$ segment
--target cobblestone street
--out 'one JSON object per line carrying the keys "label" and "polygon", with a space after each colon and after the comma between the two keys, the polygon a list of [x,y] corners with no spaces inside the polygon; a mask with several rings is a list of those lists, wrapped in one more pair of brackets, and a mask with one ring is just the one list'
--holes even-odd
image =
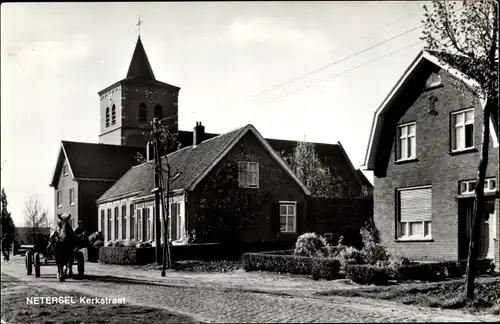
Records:
{"label": "cobblestone street", "polygon": [[333,297],[325,298],[313,298],[309,296],[292,296],[283,294],[250,292],[226,288],[183,286],[178,283],[171,285],[167,277],[164,282],[115,277],[101,271],[88,270],[84,281],[70,280],[63,283],[58,282],[55,275],[55,267],[42,267],[42,278],[25,275],[23,264],[15,263],[2,264],[2,271],[32,285],[43,285],[63,291],[76,291],[90,295],[114,298],[126,297],[127,303],[158,307],[182,314],[189,315],[197,320],[205,322],[443,322],[495,321],[494,316],[476,316],[455,311],[422,308],[397,304],[392,302],[384,302],[358,298]]}

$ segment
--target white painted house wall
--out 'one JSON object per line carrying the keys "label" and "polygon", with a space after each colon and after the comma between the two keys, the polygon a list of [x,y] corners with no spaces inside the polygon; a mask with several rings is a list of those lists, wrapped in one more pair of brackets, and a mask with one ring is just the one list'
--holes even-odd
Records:
{"label": "white painted house wall", "polygon": [[[154,200],[144,201],[146,202],[135,203],[135,197],[131,197],[101,204],[98,207],[98,230],[103,234],[105,242],[114,239],[116,230],[118,231],[118,238],[122,239],[122,206],[126,206],[126,240],[134,239],[138,240],[138,224],[137,211],[141,209],[148,208],[150,217],[149,220],[150,222],[149,227],[151,240],[154,240],[155,235],[154,224]],[[185,227],[186,222],[185,211],[185,195],[181,195],[177,195],[169,198],[169,203],[179,203],[179,209],[180,231],[179,240],[184,240],[186,230]],[[115,230],[114,211],[117,206],[118,207],[119,217],[118,226]],[[133,205],[134,213],[133,220],[130,216],[130,205]],[[163,207],[160,211],[160,217],[163,230]],[[131,221],[133,221],[134,231],[134,237],[131,237]],[[108,219],[108,209],[111,209],[111,222]],[[108,237],[108,227],[111,224],[111,237]],[[104,228],[101,219],[102,211],[104,211]],[[169,213],[169,224],[171,224],[171,213]]]}

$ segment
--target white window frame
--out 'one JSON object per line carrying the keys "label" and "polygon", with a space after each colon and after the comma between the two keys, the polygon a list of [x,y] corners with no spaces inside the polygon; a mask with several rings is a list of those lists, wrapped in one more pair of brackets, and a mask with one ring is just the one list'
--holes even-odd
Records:
{"label": "white window frame", "polygon": [[[416,158],[416,151],[417,139],[416,132],[417,134],[416,122],[410,122],[404,124],[398,125],[397,132],[397,142],[396,161],[401,161],[412,160]],[[414,137],[414,143],[412,147],[412,152],[408,152],[408,144]],[[403,153],[401,144],[402,140],[406,142],[406,149]],[[414,126],[415,130],[413,134],[410,134],[410,126]],[[403,129],[407,130],[406,131],[405,135],[403,135]],[[398,157],[401,152],[401,156],[399,159]]]}
{"label": "white window frame", "polygon": [[62,190],[58,190],[56,193],[56,200],[57,206],[58,208],[62,208]]}
{"label": "white window frame", "polygon": [[[280,231],[282,233],[296,233],[297,225],[297,202],[295,201],[280,201],[279,203]],[[281,227],[281,217],[285,217],[285,229],[284,231]],[[292,230],[289,230],[289,217],[290,217],[293,216],[293,219]],[[293,207],[293,213],[289,213],[289,207]],[[282,208],[280,207],[285,207],[285,214],[282,213]]]}
{"label": "white window frame", "polygon": [[[474,144],[474,123],[475,117],[474,112],[474,108],[469,108],[471,109],[466,109],[454,112],[452,112],[451,117],[452,119],[451,124],[452,128],[451,133],[451,152],[457,152],[469,150],[475,147]],[[472,144],[470,147],[466,147],[466,125],[472,125]],[[465,147],[459,147],[455,148],[457,141],[457,128],[463,127],[463,135],[462,142]],[[467,112],[472,112],[472,120],[466,121],[465,118]],[[457,123],[457,115],[463,115],[463,120],[461,123]]]}
{"label": "white window frame", "polygon": [[63,175],[66,176],[68,175],[68,169],[69,169],[67,164],[64,164],[63,167]]}
{"label": "white window frame", "polygon": [[[402,191],[424,189],[428,189],[433,187],[431,186],[419,186],[417,187],[413,187],[403,188],[397,189],[398,208],[397,213],[397,240],[405,241],[418,240],[432,240],[432,219],[429,221],[414,221],[402,222],[400,221],[401,205],[401,199],[400,192]],[[422,235],[410,235],[411,225],[415,223],[421,223],[422,227]],[[425,226],[428,225],[428,228]]]}
{"label": "white window frame", "polygon": [[[475,193],[475,188],[476,180],[467,180],[465,181],[461,181],[459,184],[459,194],[462,195],[474,195]],[[486,178],[485,181],[484,193],[494,192],[497,190],[496,183],[496,179],[497,178],[494,177],[490,178]],[[465,190],[462,190],[463,185],[465,185]]]}
{"label": "white window frame", "polygon": [[76,205],[75,204],[75,192],[74,188],[70,188],[69,191],[69,200],[70,206]]}
{"label": "white window frame", "polygon": [[[259,163],[251,161],[239,161],[239,187],[244,188],[259,188]],[[252,174],[256,176],[254,178]]]}

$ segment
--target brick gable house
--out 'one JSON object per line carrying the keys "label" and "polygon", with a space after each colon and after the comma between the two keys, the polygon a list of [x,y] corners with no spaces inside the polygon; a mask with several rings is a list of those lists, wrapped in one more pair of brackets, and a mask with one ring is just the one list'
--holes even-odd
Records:
{"label": "brick gable house", "polygon": [[[365,169],[374,171],[374,223],[379,232],[381,243],[386,245],[391,253],[400,254],[419,260],[455,259],[465,259],[467,255],[473,209],[474,191],[482,137],[482,122],[483,108],[481,103],[457,85],[457,81],[470,82],[463,70],[446,63],[446,55],[421,51],[375,113],[365,164]],[[500,258],[499,184],[498,109],[493,112],[490,124],[491,137],[485,187],[485,213],[481,228],[481,234],[478,257],[494,259],[498,267]]]}
{"label": "brick gable house", "polygon": [[[175,241],[182,241],[187,233],[195,232],[199,240],[212,242],[231,241],[258,242],[282,240],[295,240],[298,234],[305,230],[306,218],[306,199],[310,192],[291,170],[286,163],[251,124],[204,141],[194,140],[194,144],[167,155],[171,170],[170,195],[171,208],[169,218],[170,237]],[[154,195],[152,191],[154,184],[154,164],[148,162],[133,167],[97,200],[100,215],[99,230],[104,233],[105,240],[121,238],[143,240],[153,240],[155,234],[154,225]],[[128,215],[120,210],[130,211]]]}

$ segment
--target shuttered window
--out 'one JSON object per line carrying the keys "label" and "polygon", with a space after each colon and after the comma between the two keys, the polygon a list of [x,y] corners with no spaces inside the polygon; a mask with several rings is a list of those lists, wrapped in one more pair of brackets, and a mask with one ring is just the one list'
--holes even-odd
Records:
{"label": "shuttered window", "polygon": [[432,191],[431,187],[413,189],[411,188],[399,190],[399,209],[398,232],[398,237],[411,239],[414,238],[430,238],[431,234],[432,210]]}

